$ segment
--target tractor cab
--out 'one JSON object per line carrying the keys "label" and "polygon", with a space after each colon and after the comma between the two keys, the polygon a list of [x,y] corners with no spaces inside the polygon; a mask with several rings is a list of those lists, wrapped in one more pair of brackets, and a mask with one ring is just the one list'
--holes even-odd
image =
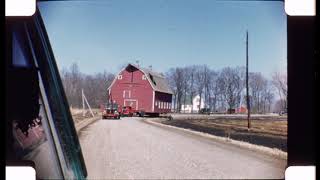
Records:
{"label": "tractor cab", "polygon": [[120,119],[121,112],[119,110],[119,105],[116,103],[106,103],[103,107],[102,115],[102,119],[112,118],[116,119]]}

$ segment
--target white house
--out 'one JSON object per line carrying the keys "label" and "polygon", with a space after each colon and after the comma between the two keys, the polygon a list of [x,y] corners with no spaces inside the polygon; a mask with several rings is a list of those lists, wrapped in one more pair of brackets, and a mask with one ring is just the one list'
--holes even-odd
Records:
{"label": "white house", "polygon": [[193,98],[192,103],[193,101],[193,108],[192,107],[191,101],[190,100],[185,104],[187,105],[182,104],[181,107],[181,112],[184,113],[191,113],[193,109],[193,111],[193,112],[197,112],[201,109],[204,108],[205,104],[203,96],[201,99],[201,108],[200,105],[200,97],[201,96],[197,95]]}

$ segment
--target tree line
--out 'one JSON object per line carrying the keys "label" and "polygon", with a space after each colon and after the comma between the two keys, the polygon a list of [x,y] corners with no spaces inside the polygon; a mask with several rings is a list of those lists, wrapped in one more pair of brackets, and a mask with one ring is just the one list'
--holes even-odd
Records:
{"label": "tree line", "polygon": [[[189,103],[196,95],[200,95],[200,104],[204,99],[204,106],[214,112],[224,111],[227,109],[234,109],[242,105],[246,106],[245,79],[245,67],[226,67],[219,70],[210,69],[207,65],[191,65],[191,66],[171,68],[164,74],[173,92],[173,98],[172,107],[174,111],[181,112],[181,106]],[[113,80],[115,75],[106,71],[92,75],[85,74],[81,72],[77,64],[73,63],[69,68],[62,69],[60,73],[67,98],[70,106],[77,108],[82,108],[82,103],[81,90],[83,89],[86,97],[90,105],[94,108],[98,108],[103,103],[107,102],[108,96],[107,87],[109,87]],[[278,112],[287,108],[287,75],[279,72],[274,73],[271,80],[266,79],[260,72],[249,72],[249,88],[251,111],[253,113],[264,113],[272,111],[272,106],[275,105]],[[191,101],[192,108],[194,103]],[[280,97],[280,100],[275,97]]]}
{"label": "tree line", "polygon": [[73,63],[69,68],[62,69],[60,73],[65,92],[69,105],[74,108],[82,108],[82,88],[89,104],[93,108],[99,108],[101,104],[107,102],[108,96],[107,88],[112,82],[114,78],[114,74],[105,71],[102,73],[98,73],[91,75],[85,74],[81,72],[77,63]]}
{"label": "tree line", "polygon": [[[219,70],[210,69],[207,65],[191,65],[193,66],[171,68],[165,74],[170,86],[173,91],[173,107],[176,112],[181,112],[181,106],[187,104],[187,99],[192,100],[196,95],[200,95],[199,107],[201,107],[202,99],[204,100],[204,106],[214,112],[224,111],[228,109],[235,109],[242,105],[246,106],[245,79],[245,67],[226,67]],[[276,111],[284,110],[287,106],[287,78],[286,74],[282,74],[279,72],[275,72],[272,77],[272,80],[269,80],[263,76],[260,72],[249,72],[249,92],[251,111],[253,113],[266,113],[272,111],[272,105],[277,104]],[[191,101],[191,106],[193,109],[193,101]],[[276,96],[281,97],[277,101]]]}

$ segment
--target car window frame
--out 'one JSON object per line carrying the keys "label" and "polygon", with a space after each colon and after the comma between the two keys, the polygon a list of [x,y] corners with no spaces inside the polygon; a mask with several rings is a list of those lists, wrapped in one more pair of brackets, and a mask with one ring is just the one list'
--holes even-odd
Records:
{"label": "car window frame", "polygon": [[[59,158],[60,167],[64,178],[72,178],[81,179],[87,177],[87,171],[84,160],[80,144],[71,113],[69,107],[57,66],[51,46],[38,6],[36,12],[33,16],[20,18],[18,17],[6,17],[6,52],[12,52],[12,25],[20,23],[24,24],[25,33],[27,34],[28,50],[31,50],[32,58],[34,60],[34,64],[38,70],[39,83],[41,96],[40,97],[44,104],[46,116],[48,120],[48,124],[50,128],[51,135],[54,140],[54,146]],[[6,53],[6,68],[11,66],[13,57],[11,53]],[[54,111],[58,109],[59,113]],[[7,96],[6,100],[10,100]]]}

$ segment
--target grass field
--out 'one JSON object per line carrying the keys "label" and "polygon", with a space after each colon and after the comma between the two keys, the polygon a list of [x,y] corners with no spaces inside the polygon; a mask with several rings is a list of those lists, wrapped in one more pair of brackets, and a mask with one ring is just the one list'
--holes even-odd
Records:
{"label": "grass field", "polygon": [[[82,109],[78,109],[72,108],[74,109],[70,109],[70,111],[74,121],[74,123],[78,123],[83,120],[89,118],[93,117],[92,116],[89,110],[88,109],[85,113],[85,116],[83,116]],[[95,116],[99,114],[97,113],[100,113],[100,109],[92,109],[93,112]]]}
{"label": "grass field", "polygon": [[287,152],[287,117],[279,116],[253,116],[251,119],[251,127],[249,132],[247,128],[247,123],[246,116],[239,116],[235,115],[231,116],[227,115],[221,115],[217,116],[211,115],[210,116],[206,115],[193,115],[189,116],[183,115],[172,116],[172,120],[164,119],[160,120],[164,124],[185,128],[220,136],[251,143],[279,149]]}

